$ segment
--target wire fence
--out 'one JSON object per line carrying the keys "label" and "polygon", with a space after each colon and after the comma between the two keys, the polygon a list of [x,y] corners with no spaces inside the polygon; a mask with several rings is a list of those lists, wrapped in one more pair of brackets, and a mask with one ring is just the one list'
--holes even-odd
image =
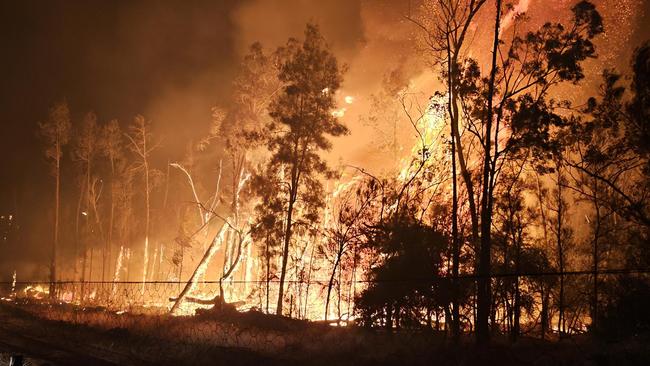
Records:
{"label": "wire fence", "polygon": [[[162,314],[169,311],[176,302],[179,295],[189,283],[185,281],[64,281],[0,281],[0,295],[4,300],[17,299],[26,299],[51,300],[60,303],[103,308],[107,310]],[[325,289],[332,285],[333,294],[342,298],[347,302],[353,301],[353,296],[370,284],[393,283],[397,286],[410,283],[433,284],[456,280],[468,283],[488,278],[494,281],[518,279],[523,280],[570,278],[581,278],[577,282],[589,285],[595,275],[604,278],[615,276],[644,276],[650,274],[650,268],[623,269],[582,270],[559,272],[537,272],[495,273],[485,276],[472,273],[462,273],[455,277],[446,276],[383,278],[379,280],[360,279],[354,280],[337,279],[285,280],[285,293],[289,294],[285,300],[290,302],[289,312],[295,307],[297,317],[309,318],[310,311],[301,309],[309,309],[313,307],[309,302],[314,302],[314,306],[323,306],[322,296]],[[220,300],[218,296],[223,295],[225,301],[247,309],[256,309],[262,311],[271,311],[266,305],[266,297],[277,297],[279,279],[261,280],[240,280],[233,279],[222,282],[206,280],[195,281],[181,303],[195,304],[194,309],[213,305]],[[192,315],[181,311],[177,315]],[[305,297],[304,303],[300,304],[300,297]],[[50,291],[55,291],[54,297],[49,295]]]}

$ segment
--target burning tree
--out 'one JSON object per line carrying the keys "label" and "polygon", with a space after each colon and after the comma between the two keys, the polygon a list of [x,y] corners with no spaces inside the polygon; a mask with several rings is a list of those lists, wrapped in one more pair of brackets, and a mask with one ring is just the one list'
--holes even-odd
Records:
{"label": "burning tree", "polygon": [[328,321],[331,294],[335,281],[335,277],[338,271],[339,277],[338,286],[339,310],[341,295],[341,274],[346,263],[346,259],[351,259],[353,263],[347,263],[355,272],[358,256],[358,249],[365,235],[364,223],[368,222],[370,212],[374,202],[377,198],[377,191],[369,188],[366,184],[360,185],[358,179],[354,179],[346,184],[340,184],[332,194],[332,205],[328,208],[331,212],[332,217],[328,221],[325,230],[327,238],[324,244],[319,245],[319,251],[332,265],[327,286],[327,291],[325,301],[325,309],[324,320]]}
{"label": "burning tree", "polygon": [[60,188],[61,182],[61,161],[63,153],[63,147],[68,143],[71,128],[70,113],[66,101],[55,104],[50,110],[48,119],[44,122],[39,123],[40,133],[47,145],[45,152],[45,156],[51,162],[51,166],[55,180],[55,195],[54,228],[53,239],[50,257],[50,284],[49,293],[51,297],[56,297],[56,292],[55,283],[57,276],[56,260],[59,235]]}
{"label": "burning tree", "polygon": [[213,108],[213,123],[209,134],[195,147],[200,151],[206,151],[213,142],[220,153],[226,156],[229,169],[225,170],[230,183],[224,186],[229,189],[230,199],[226,202],[225,215],[221,215],[224,192],[222,190],[223,159],[219,159],[219,170],[215,191],[208,200],[200,200],[192,175],[180,164],[171,164],[176,168],[181,170],[186,176],[192,190],[193,198],[198,209],[201,226],[197,232],[180,240],[182,246],[189,246],[195,235],[202,231],[206,234],[211,220],[217,218],[223,221],[221,228],[204,251],[204,255],[172,308],[172,313],[177,309],[207,268],[208,263],[216,252],[223,246],[224,250],[222,273],[219,279],[219,288],[218,305],[225,304],[224,282],[232,276],[244,256],[250,261],[250,255],[243,255],[242,250],[250,251],[249,235],[251,230],[249,219],[252,201],[249,197],[241,199],[251,175],[252,164],[265,156],[258,151],[265,137],[264,128],[267,122],[268,106],[270,99],[281,88],[277,78],[276,61],[277,55],[266,55],[258,42],[251,46],[241,65],[238,74],[233,83],[233,103],[229,108],[217,107]]}
{"label": "burning tree", "polygon": [[144,186],[145,222],[144,234],[143,263],[142,290],[144,293],[144,288],[147,278],[149,242],[150,218],[151,211],[150,202],[150,196],[153,185],[152,175],[159,173],[152,169],[149,164],[151,153],[156,148],[158,144],[152,141],[152,135],[149,129],[151,125],[143,116],[139,115],[134,118],[132,125],[129,128],[129,132],[124,135],[129,141],[129,148],[136,157],[138,161],[130,168],[135,172],[142,172]]}
{"label": "burning tree", "polygon": [[[333,113],[335,106],[334,96],[342,81],[342,74],[335,56],[332,54],[316,26],[309,23],[304,34],[305,38],[302,44],[291,38],[283,50],[284,57],[280,66],[279,79],[284,85],[281,93],[276,96],[270,106],[270,114],[273,119],[268,128],[271,134],[266,146],[272,155],[266,169],[270,176],[266,184],[280,184],[279,194],[286,195],[286,205],[282,208],[285,216],[279,289],[276,313],[281,316],[284,302],[284,285],[293,233],[296,226],[305,228],[311,226],[318,218],[318,211],[323,205],[323,187],[319,176],[331,177],[332,173],[325,162],[318,154],[318,150],[329,150],[332,146],[326,136],[341,136],[348,132],[347,128],[337,120]],[[300,220],[294,217],[298,211],[301,215]]]}
{"label": "burning tree", "polygon": [[99,143],[100,151],[104,157],[108,160],[110,168],[110,204],[106,242],[104,251],[102,271],[102,281],[105,277],[105,269],[110,269],[113,245],[113,236],[115,229],[115,214],[117,198],[117,192],[120,175],[124,175],[125,160],[123,148],[123,134],[117,120],[112,120],[102,127]]}
{"label": "burning tree", "polygon": [[[84,282],[86,278],[86,272],[88,268],[88,256],[89,242],[93,240],[93,223],[92,218],[96,217],[96,210],[92,209],[94,205],[95,201],[94,193],[97,193],[93,186],[93,173],[94,164],[98,150],[99,129],[97,125],[97,116],[92,112],[88,112],[84,117],[78,132],[74,137],[73,160],[77,161],[80,167],[80,176],[82,180],[80,194],[80,203],[83,197],[84,202],[82,214],[84,218],[83,244],[81,249],[82,265],[81,281]],[[75,220],[79,220],[79,212]],[[84,296],[82,289],[82,297]]]}
{"label": "burning tree", "polygon": [[[489,326],[491,295],[491,236],[495,189],[498,185],[501,170],[505,163],[522,150],[531,150],[531,156],[546,157],[554,151],[552,132],[568,122],[557,113],[566,103],[555,102],[549,95],[551,89],[563,83],[578,83],[584,76],[581,62],[596,55],[592,39],[603,31],[602,20],[592,3],[582,1],[572,8],[573,18],[569,27],[556,23],[546,23],[538,30],[521,35],[516,25],[526,19],[517,15],[514,9],[505,8],[500,0],[495,2],[493,33],[490,37],[492,45],[488,71],[483,73],[477,60],[463,56],[463,44],[476,19],[476,15],[485,8],[485,1],[466,0],[459,3],[453,1],[433,2],[424,8],[425,14],[432,14],[431,20],[413,20],[423,31],[425,44],[440,66],[448,97],[448,111],[451,123],[453,146],[470,208],[472,235],[471,241],[478,252],[475,271],[478,276],[477,297],[477,339],[481,342],[489,341]],[[474,143],[480,146],[475,165],[468,164]],[[502,14],[504,10],[512,12],[511,21],[506,22]],[[466,134],[461,134],[461,121]],[[510,26],[512,32],[505,33]]]}

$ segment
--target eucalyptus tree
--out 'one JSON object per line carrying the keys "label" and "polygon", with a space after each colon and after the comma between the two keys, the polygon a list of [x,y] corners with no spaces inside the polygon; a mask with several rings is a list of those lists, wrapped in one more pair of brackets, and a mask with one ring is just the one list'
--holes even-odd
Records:
{"label": "eucalyptus tree", "polygon": [[[477,277],[477,341],[484,342],[489,341],[489,324],[491,296],[491,235],[495,188],[499,183],[500,172],[505,163],[524,150],[530,151],[530,161],[548,159],[557,149],[552,137],[554,130],[569,122],[559,114],[560,109],[567,106],[567,102],[554,100],[552,94],[553,88],[564,83],[577,83],[584,78],[582,62],[596,56],[593,39],[603,31],[602,19],[594,5],[586,1],[579,2],[572,9],[573,16],[568,25],[547,22],[537,30],[520,34],[521,27],[505,23],[502,11],[510,9],[499,0],[494,2],[495,8],[491,12],[482,0],[450,1],[432,1],[430,6],[435,16],[430,22],[414,21],[422,30],[428,48],[442,67],[442,74],[449,100],[448,111],[452,126],[453,146],[470,208],[472,240],[477,253],[476,270]],[[462,44],[475,23],[479,12],[487,12],[493,20],[488,67],[482,71],[478,61],[464,55]],[[478,145],[477,164],[468,165],[470,151]],[[524,22],[526,17],[514,16],[514,25]],[[462,120],[464,139],[456,128]]]}
{"label": "eucalyptus tree", "polygon": [[113,238],[115,223],[115,215],[118,178],[119,172],[124,173],[124,147],[123,134],[120,126],[117,120],[113,119],[103,126],[101,130],[101,134],[99,142],[101,154],[108,160],[110,169],[110,203],[107,233],[103,259],[102,281],[105,280],[105,269],[110,268],[113,245]]}
{"label": "eucalyptus tree", "polygon": [[95,232],[91,226],[93,221],[94,213],[92,209],[94,197],[93,198],[92,180],[94,169],[94,165],[99,151],[98,140],[100,131],[97,122],[97,116],[92,112],[87,112],[83,118],[77,134],[74,135],[74,144],[72,152],[73,160],[77,161],[80,167],[80,174],[82,181],[80,195],[84,197],[83,213],[84,219],[84,231],[82,249],[82,266],[81,281],[84,282],[86,278],[86,272],[88,264],[88,251],[89,241],[93,240],[91,233]]}
{"label": "eucalyptus tree", "polygon": [[[332,289],[335,281],[335,277],[338,271],[340,279],[346,257],[352,257],[353,263],[356,263],[357,249],[365,235],[364,224],[369,222],[369,217],[373,203],[377,198],[377,192],[366,188],[365,185],[360,185],[357,180],[353,180],[347,184],[342,184],[332,195],[332,216],[329,227],[324,228],[327,238],[323,244],[319,245],[318,250],[332,265],[327,286],[324,319],[328,320],[330,302]],[[341,295],[339,290],[339,300]]]}
{"label": "eucalyptus tree", "polygon": [[54,229],[50,257],[49,275],[50,279],[49,293],[51,298],[56,296],[56,289],[55,282],[57,278],[57,253],[59,237],[60,190],[61,184],[61,163],[63,155],[63,148],[69,142],[71,126],[70,113],[67,103],[64,101],[56,104],[49,110],[48,118],[43,122],[39,123],[39,131],[46,145],[45,154],[51,165],[52,173],[55,178],[55,188]]}
{"label": "eucalyptus tree", "polygon": [[[598,328],[599,313],[600,261],[607,249],[610,241],[600,239],[606,236],[613,236],[620,240],[621,233],[611,233],[616,230],[639,233],[637,240],[627,240],[631,243],[647,241],[650,234],[650,208],[648,201],[650,194],[650,149],[649,145],[650,85],[650,44],[646,43],[636,50],[633,58],[631,83],[627,86],[624,78],[613,70],[605,70],[598,94],[588,100],[587,106],[581,112],[581,124],[567,132],[567,138],[570,143],[570,153],[565,158],[565,165],[575,173],[571,175],[574,181],[571,187],[580,197],[589,201],[593,209],[593,220],[589,220],[593,234],[590,241],[592,254],[593,282],[591,307],[592,327]],[[621,251],[638,252],[639,246],[631,245]],[[622,265],[638,267],[640,263],[622,263]],[[614,240],[620,246],[624,241]],[[643,258],[637,254],[629,257]]]}
{"label": "eucalyptus tree", "polygon": [[[340,136],[348,133],[348,129],[341,123],[333,113],[336,106],[335,95],[342,82],[342,71],[336,58],[329,49],[317,26],[308,23],[302,43],[295,39],[290,39],[285,46],[279,51],[283,56],[279,66],[278,79],[284,84],[280,92],[274,96],[269,108],[272,119],[268,127],[270,139],[265,143],[272,156],[264,170],[270,174],[268,184],[279,184],[278,193],[285,196],[286,204],[282,208],[284,219],[282,257],[276,313],[281,316],[284,302],[284,286],[292,238],[296,225],[303,228],[311,226],[318,218],[318,212],[323,206],[323,186],[319,178],[334,176],[319,152],[331,149],[330,136]],[[296,217],[296,211],[300,212],[300,217]]]}
{"label": "eucalyptus tree", "polygon": [[[213,219],[217,218],[223,221],[221,228],[205,248],[202,258],[174,304],[172,312],[176,310],[185,297],[192,289],[196,280],[200,277],[214,254],[223,246],[224,251],[222,273],[219,279],[219,301],[221,306],[225,301],[224,284],[238,267],[243,254],[243,246],[248,245],[251,228],[248,221],[241,219],[242,212],[251,210],[251,197],[241,198],[249,184],[254,164],[259,163],[265,156],[260,150],[266,135],[264,129],[267,123],[269,102],[280,87],[277,75],[275,54],[267,55],[260,44],[255,42],[249,49],[249,53],[244,56],[232,84],[232,101],[227,107],[215,106],[212,111],[212,122],[209,133],[194,148],[201,152],[216,150],[219,156],[217,182],[211,182],[216,190],[206,199],[201,199],[192,174],[180,164],[173,163],[172,166],[182,171],[188,180],[199,215],[201,226],[197,232],[177,240],[181,245],[181,255],[176,257],[177,262],[182,260],[182,248],[190,246],[198,232],[208,233],[207,229]],[[225,202],[221,197],[227,195],[231,196]],[[227,183],[222,185],[222,177],[227,178]],[[225,212],[223,216],[216,211]],[[225,159],[226,169],[222,166]]]}
{"label": "eucalyptus tree", "polygon": [[142,289],[143,293],[147,276],[149,253],[150,217],[151,213],[150,200],[150,196],[153,185],[153,177],[158,172],[150,167],[150,160],[152,151],[156,149],[159,144],[152,140],[152,134],[150,130],[150,122],[145,119],[143,115],[137,115],[128,129],[128,132],[124,134],[129,142],[128,147],[135,157],[135,161],[131,169],[134,172],[141,172],[144,183],[144,198],[145,224],[144,231],[143,264]]}

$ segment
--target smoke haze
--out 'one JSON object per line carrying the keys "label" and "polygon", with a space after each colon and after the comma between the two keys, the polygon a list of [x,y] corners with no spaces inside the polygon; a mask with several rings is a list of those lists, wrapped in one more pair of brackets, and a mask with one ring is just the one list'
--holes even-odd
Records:
{"label": "smoke haze", "polygon": [[[405,83],[429,96],[438,83],[433,73],[418,56],[413,41],[419,34],[405,18],[419,6],[419,1],[389,0],[279,0],[223,1],[203,0],[168,2],[148,0],[122,2],[66,0],[3,2],[0,6],[3,55],[0,59],[3,81],[0,90],[0,119],[2,123],[0,181],[2,214],[12,212],[22,227],[19,246],[0,248],[0,279],[7,279],[16,267],[21,277],[42,277],[46,270],[52,211],[49,196],[38,196],[34,192],[52,194],[51,181],[36,131],[37,122],[46,118],[49,105],[63,98],[69,102],[74,122],[78,122],[87,111],[95,110],[101,122],[117,118],[124,127],[140,112],[152,121],[155,133],[165,136],[159,158],[180,159],[189,143],[205,135],[211,122],[211,106],[228,103],[230,85],[240,59],[252,42],[260,41],[268,52],[285,43],[288,37],[301,38],[306,22],[317,22],[340,62],[349,66],[339,97],[340,106],[346,108],[343,120],[351,129],[351,135],[338,140],[328,157],[331,162],[364,163],[378,169],[383,167],[372,159],[372,131],[358,120],[369,112],[369,96],[379,91],[384,75],[393,70],[403,69]],[[607,51],[590,63],[590,85],[598,85],[597,71],[605,67],[626,67],[636,44],[650,37],[648,24],[642,24],[643,12],[648,10],[648,0],[596,0],[595,4],[604,16],[606,32],[599,46],[607,45]],[[528,12],[530,28],[568,16],[571,2],[567,0],[520,0],[517,8]],[[70,183],[63,192],[72,192],[78,188]],[[406,128],[401,132],[406,139],[413,133]],[[474,44],[482,44],[480,28]],[[479,58],[484,48],[477,46],[474,51]]]}

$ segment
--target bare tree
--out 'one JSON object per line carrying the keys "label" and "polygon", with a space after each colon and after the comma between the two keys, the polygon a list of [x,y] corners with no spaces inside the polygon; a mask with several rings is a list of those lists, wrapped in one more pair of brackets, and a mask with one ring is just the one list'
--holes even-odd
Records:
{"label": "bare tree", "polygon": [[358,188],[356,185],[357,181],[354,180],[349,183],[340,185],[332,194],[332,199],[335,201],[331,209],[334,216],[330,219],[331,227],[325,228],[328,239],[324,245],[319,246],[319,251],[332,263],[332,267],[327,285],[327,290],[325,302],[325,309],[324,320],[328,320],[331,293],[337,271],[341,273],[345,258],[355,252],[354,248],[358,243],[359,239],[364,235],[363,224],[367,219],[366,214],[372,203],[376,198],[376,191]]}
{"label": "bare tree", "polygon": [[141,114],[134,118],[133,124],[129,127],[129,132],[124,135],[129,141],[129,148],[135,155],[138,160],[132,168],[135,171],[141,171],[144,179],[145,217],[143,260],[142,290],[144,293],[144,288],[147,278],[149,244],[150,216],[151,212],[150,201],[150,195],[152,188],[152,180],[151,182],[152,170],[150,167],[150,160],[151,152],[156,148],[158,144],[152,142],[152,135],[149,129],[151,125]]}
{"label": "bare tree", "polygon": [[[97,116],[92,112],[88,112],[83,119],[79,131],[76,135],[74,148],[72,152],[74,160],[79,163],[84,182],[81,186],[83,191],[80,194],[85,196],[85,200],[83,215],[85,220],[82,250],[82,269],[81,280],[83,283],[86,279],[86,274],[88,257],[89,241],[93,240],[93,229],[91,226],[93,222],[91,218],[95,215],[92,210],[93,202],[91,182],[92,178],[95,159],[98,152],[98,144],[99,130],[97,124]],[[85,295],[82,287],[82,297]]]}
{"label": "bare tree", "polygon": [[306,222],[317,220],[317,212],[322,206],[322,185],[317,175],[327,174],[329,169],[324,161],[318,154],[318,150],[327,150],[332,147],[326,135],[339,136],[347,133],[348,129],[338,121],[332,113],[335,106],[334,94],[339,87],[342,80],[342,75],[335,57],[329,50],[317,27],[310,24],[306,27],[304,43],[300,44],[296,39],[290,39],[285,49],[285,56],[280,68],[279,78],[285,85],[282,92],[271,102],[270,111],[273,122],[269,128],[272,133],[267,146],[272,155],[269,165],[276,176],[282,172],[286,180],[282,182],[287,198],[285,230],[283,241],[282,260],[276,314],[282,315],[284,299],[284,286],[294,226],[296,220],[294,216],[297,202],[302,203]]}
{"label": "bare tree", "polygon": [[102,270],[102,281],[105,280],[105,269],[110,269],[110,265],[112,256],[113,240],[115,221],[116,195],[116,187],[118,184],[118,171],[123,171],[124,164],[123,141],[123,134],[117,120],[113,119],[103,126],[101,132],[100,147],[102,155],[104,155],[108,161],[110,166],[110,204],[106,243],[104,251]]}
{"label": "bare tree", "polygon": [[64,101],[56,104],[50,109],[48,119],[44,122],[39,123],[40,133],[46,143],[45,156],[51,162],[51,166],[55,180],[55,196],[54,229],[53,238],[50,256],[50,282],[49,293],[52,298],[56,297],[56,288],[55,284],[57,277],[57,252],[59,236],[60,189],[61,183],[61,162],[63,154],[63,147],[68,143],[71,127],[70,114],[67,103]]}
{"label": "bare tree", "polygon": [[[251,163],[265,155],[258,152],[256,158],[251,156],[251,152],[257,149],[265,138],[262,131],[267,121],[267,108],[272,96],[280,89],[276,74],[275,55],[269,56],[264,53],[260,43],[255,43],[250,47],[249,52],[243,59],[233,85],[234,102],[229,108],[213,107],[213,121],[209,134],[197,144],[196,149],[204,152],[213,141],[220,141],[218,145],[230,166],[226,171],[230,178],[230,184],[226,185],[231,198],[227,202],[226,213],[222,216],[217,213],[223,202],[222,196],[225,190],[222,186],[223,160],[220,156],[215,192],[207,199],[201,199],[191,172],[181,165],[174,162],[171,166],[181,171],[186,177],[192,191],[193,200],[200,216],[201,226],[198,231],[207,234],[208,227],[213,219],[218,218],[222,221],[221,227],[204,250],[204,255],[173,305],[172,312],[176,311],[186,296],[191,292],[197,282],[204,273],[208,263],[217,251],[223,246],[224,252],[222,271],[219,281],[218,306],[225,304],[224,282],[230,278],[238,267],[242,256],[242,252],[249,243],[250,228],[248,222],[240,219],[241,211],[251,209],[250,200],[241,198],[242,192],[250,178]],[[179,241],[187,247],[194,238],[195,233]]]}

